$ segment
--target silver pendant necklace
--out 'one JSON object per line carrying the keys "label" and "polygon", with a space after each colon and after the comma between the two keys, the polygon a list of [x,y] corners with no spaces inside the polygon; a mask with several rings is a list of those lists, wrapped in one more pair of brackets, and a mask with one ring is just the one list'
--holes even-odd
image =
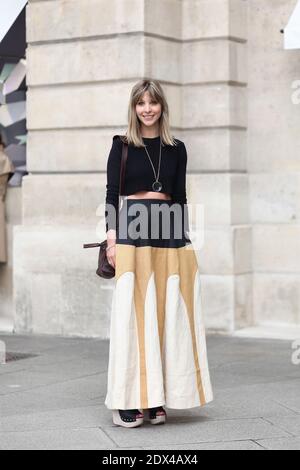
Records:
{"label": "silver pendant necklace", "polygon": [[158,192],[160,192],[162,189],[162,183],[159,181],[158,180],[160,171],[161,155],[161,147],[162,149],[161,143],[161,139],[160,142],[160,148],[159,163],[157,177],[156,175],[154,167],[146,146],[145,145],[145,150],[149,159],[150,163],[151,163],[154,174],[155,180],[152,185],[152,187],[153,191]]}

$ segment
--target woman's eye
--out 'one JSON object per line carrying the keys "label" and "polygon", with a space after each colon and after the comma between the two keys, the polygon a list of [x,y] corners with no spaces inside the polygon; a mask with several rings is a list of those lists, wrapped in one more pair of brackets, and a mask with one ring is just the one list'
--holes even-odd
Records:
{"label": "woman's eye", "polygon": [[[151,104],[157,104],[157,101],[152,101]],[[143,105],[144,103],[143,102],[139,102],[138,105]]]}

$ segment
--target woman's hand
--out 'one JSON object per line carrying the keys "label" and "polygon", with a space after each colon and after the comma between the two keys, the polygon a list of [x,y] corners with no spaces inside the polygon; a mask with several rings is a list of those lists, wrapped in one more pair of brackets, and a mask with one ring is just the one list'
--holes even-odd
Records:
{"label": "woman's hand", "polygon": [[109,264],[113,266],[115,269],[116,265],[116,249],[115,245],[111,243],[110,245],[109,242],[107,248],[110,247],[107,251],[107,257]]}
{"label": "woman's hand", "polygon": [[115,248],[116,240],[116,232],[114,229],[110,229],[107,233],[107,249],[108,247],[106,254],[107,252],[107,257],[109,264],[113,266],[115,269],[116,263],[116,246]]}

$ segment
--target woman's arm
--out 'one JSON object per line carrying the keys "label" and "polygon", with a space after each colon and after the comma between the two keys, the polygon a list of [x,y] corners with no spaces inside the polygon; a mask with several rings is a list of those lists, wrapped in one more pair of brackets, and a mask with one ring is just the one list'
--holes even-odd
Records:
{"label": "woman's arm", "polygon": [[182,210],[184,215],[184,221],[183,219],[184,225],[184,232],[189,232],[189,216],[187,203],[186,186],[186,179],[187,157],[187,153],[185,145],[182,141],[178,145],[178,158],[175,183],[174,190],[172,196],[173,201],[180,204]]}
{"label": "woman's arm", "polygon": [[116,239],[116,232],[118,224],[119,196],[120,173],[120,169],[122,152],[122,142],[118,135],[113,136],[113,140],[110,152],[108,157],[106,170],[107,170],[106,198],[105,201],[105,222],[107,237],[109,239]]}

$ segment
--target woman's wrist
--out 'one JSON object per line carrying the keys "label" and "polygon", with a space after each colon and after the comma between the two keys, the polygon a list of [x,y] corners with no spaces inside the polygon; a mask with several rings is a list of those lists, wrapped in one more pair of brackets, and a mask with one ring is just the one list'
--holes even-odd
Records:
{"label": "woman's wrist", "polygon": [[111,248],[116,245],[115,243],[113,244],[111,244],[106,247],[106,251],[107,251]]}
{"label": "woman's wrist", "polygon": [[109,229],[107,233],[107,250],[110,247],[115,245],[116,243],[116,230],[112,229]]}
{"label": "woman's wrist", "polygon": [[115,242],[116,238],[116,230],[114,229],[109,229],[107,232],[107,240],[110,241],[111,241]]}

